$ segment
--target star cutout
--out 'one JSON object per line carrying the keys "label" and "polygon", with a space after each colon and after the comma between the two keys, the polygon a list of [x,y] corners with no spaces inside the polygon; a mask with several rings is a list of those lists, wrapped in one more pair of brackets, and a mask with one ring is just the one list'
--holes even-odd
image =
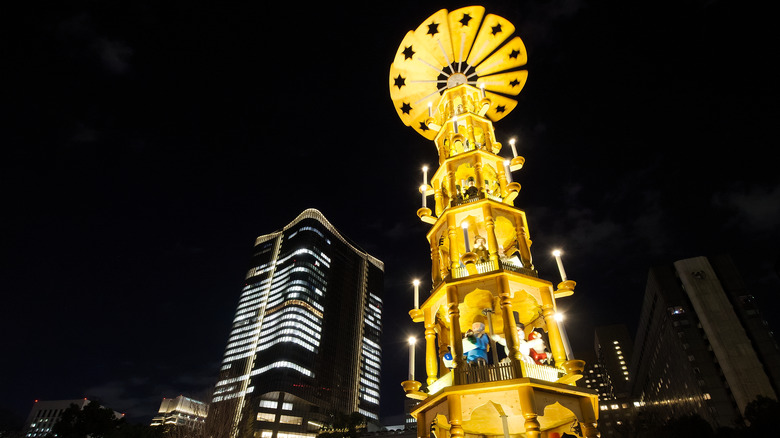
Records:
{"label": "star cutout", "polygon": [[412,46],[408,46],[403,50],[404,60],[411,59],[416,52],[415,53],[412,49]]}
{"label": "star cutout", "polygon": [[501,113],[505,112],[506,108],[506,107],[502,105],[498,105],[497,107],[496,105],[496,111],[497,113]]}
{"label": "star cutout", "polygon": [[469,14],[464,14],[462,19],[460,20],[459,21],[463,27],[467,27],[472,18]]}
{"label": "star cutout", "polygon": [[400,90],[405,84],[405,78],[404,78],[399,74],[394,80],[394,85],[398,87]]}
{"label": "star cutout", "polygon": [[517,86],[521,83],[516,79],[513,79],[509,84],[513,87]]}
{"label": "star cutout", "polygon": [[401,111],[405,114],[410,114],[410,112],[412,108],[410,104],[405,102],[404,102],[400,108]]}
{"label": "star cutout", "polygon": [[516,59],[517,59],[520,53],[520,51],[518,50],[512,50],[509,55],[509,58]]}
{"label": "star cutout", "polygon": [[502,30],[501,24],[497,24],[490,29],[492,30],[491,34],[495,36],[497,34],[501,32]]}
{"label": "star cutout", "polygon": [[420,122],[419,126],[419,130],[424,131],[422,132],[429,130],[429,128],[423,123],[425,122]]}
{"label": "star cutout", "polygon": [[432,23],[428,25],[428,30],[427,34],[433,36],[440,32],[438,30],[439,23],[431,22]]}

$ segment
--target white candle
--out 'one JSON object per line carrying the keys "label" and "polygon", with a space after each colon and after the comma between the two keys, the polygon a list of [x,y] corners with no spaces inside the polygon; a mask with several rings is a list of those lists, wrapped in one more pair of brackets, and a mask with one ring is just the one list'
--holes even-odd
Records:
{"label": "white candle", "polygon": [[427,166],[423,166],[422,168],[423,174],[423,183],[422,181],[423,186],[427,186],[427,174],[428,168]]}
{"label": "white candle", "polygon": [[510,161],[505,159],[504,163],[504,167],[506,176],[507,183],[512,183],[512,178],[510,166]]}
{"label": "white candle", "polygon": [[432,109],[432,102],[429,102],[428,105],[428,113],[429,117],[432,117],[433,114]]}
{"label": "white candle", "polygon": [[468,230],[468,224],[465,223],[462,225],[464,237],[465,247],[466,252],[470,252],[470,248]]}
{"label": "white candle", "polygon": [[424,185],[423,184],[420,188],[422,199],[422,208],[427,208],[426,186]]}
{"label": "white candle", "polygon": [[563,314],[557,312],[554,314],[554,318],[558,325],[560,334],[564,344],[564,349],[568,360],[573,360],[574,358],[569,341],[568,337],[566,333]]}
{"label": "white candle", "polygon": [[554,258],[555,257],[562,281],[567,281],[567,277],[562,263],[561,256],[561,252],[560,250],[557,250],[553,251]]}
{"label": "white candle", "polygon": [[486,96],[485,89],[485,85],[483,82],[480,86],[481,92],[481,97],[483,100]]}
{"label": "white candle", "polygon": [[454,123],[453,121],[454,127],[454,133],[457,134],[458,132],[458,123],[457,119],[454,119]]}
{"label": "white candle", "polygon": [[414,373],[415,351],[415,346],[416,340],[414,337],[410,337],[408,340],[410,348],[409,353],[409,366],[408,381],[414,381]]}
{"label": "white candle", "polygon": [[419,309],[419,287],[420,281],[416,279],[413,281],[414,289],[414,307],[415,309]]}
{"label": "white candle", "polygon": [[513,157],[517,157],[517,153],[515,145],[515,139],[513,138],[511,139],[510,140],[510,145],[513,153]]}

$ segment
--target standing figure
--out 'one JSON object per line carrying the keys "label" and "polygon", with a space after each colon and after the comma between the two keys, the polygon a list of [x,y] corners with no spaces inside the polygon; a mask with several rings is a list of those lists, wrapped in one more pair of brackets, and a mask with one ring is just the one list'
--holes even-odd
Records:
{"label": "standing figure", "polygon": [[530,348],[529,354],[536,364],[543,365],[547,365],[551,364],[551,358],[546,349],[546,344],[542,338],[542,334],[537,331],[531,331],[528,336],[528,344]]}
{"label": "standing figure", "polygon": [[479,235],[475,235],[475,242],[473,251],[478,257],[478,262],[485,262],[489,260],[489,252],[486,246],[486,242],[485,238]]}
{"label": "standing figure", "polygon": [[[522,362],[531,363],[535,363],[530,354],[531,345],[526,340],[524,331],[525,327],[523,323],[516,322],[517,333],[519,342],[517,346],[520,353],[520,358]],[[503,345],[507,357],[501,362],[509,360],[509,350],[506,338],[496,335],[492,339],[497,343]],[[515,317],[517,320],[517,315],[515,312]]]}
{"label": "standing figure", "polygon": [[467,331],[463,340],[464,359],[471,365],[483,365],[487,364],[488,356],[489,336],[485,334],[485,324],[481,322],[474,322],[471,329]]}

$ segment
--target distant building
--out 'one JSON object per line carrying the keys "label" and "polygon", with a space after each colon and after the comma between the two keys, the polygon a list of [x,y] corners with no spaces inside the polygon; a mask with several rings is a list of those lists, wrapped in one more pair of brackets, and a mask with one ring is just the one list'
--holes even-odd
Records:
{"label": "distant building", "polygon": [[216,412],[232,412],[236,433],[247,434],[249,428],[260,438],[312,437],[333,418],[330,414],[359,412],[369,420],[378,421],[381,353],[380,342],[384,265],[338,232],[318,210],[308,209],[281,230],[257,237],[246,281],[239,300],[210,409]]}
{"label": "distant building", "polygon": [[594,350],[597,356],[597,360],[608,377],[609,383],[607,387],[609,392],[606,399],[621,399],[630,396],[630,379],[629,364],[633,350],[633,341],[626,326],[622,324],[596,327],[594,341]]}
{"label": "distant building", "polygon": [[591,360],[586,360],[587,364],[583,378],[578,382],[578,386],[583,386],[598,391],[599,397],[600,418],[598,427],[603,437],[622,436],[625,431],[633,429],[636,411],[638,404],[636,398],[630,396],[630,376],[629,365],[632,352],[633,342],[626,326],[619,324],[597,327],[594,336],[594,355]]}
{"label": "distant building", "polygon": [[[32,408],[22,431],[25,437],[44,437],[52,434],[52,428],[60,419],[64,411],[74,405],[83,410],[90,402],[86,397],[82,399],[43,401],[36,400]],[[114,411],[115,418],[119,419],[125,415]]]}
{"label": "distant building", "polygon": [[208,405],[202,402],[179,395],[178,397],[172,399],[164,398],[158,411],[158,415],[152,419],[151,426],[155,426],[174,425],[196,429],[202,426],[206,418],[208,410]]}
{"label": "distant building", "polygon": [[747,289],[729,257],[721,256],[708,258],[699,257],[678,261],[672,265],[655,267],[650,270],[636,337],[630,370],[634,392],[639,398],[641,421],[661,423],[670,418],[697,413],[716,428],[722,426],[732,427],[740,423],[746,405],[760,395],[776,399],[780,374],[780,351],[759,311],[754,298]]}

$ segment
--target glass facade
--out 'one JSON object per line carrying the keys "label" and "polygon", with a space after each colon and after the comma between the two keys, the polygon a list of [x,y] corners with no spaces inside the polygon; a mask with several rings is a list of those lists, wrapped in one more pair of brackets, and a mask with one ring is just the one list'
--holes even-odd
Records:
{"label": "glass facade", "polygon": [[329,421],[329,414],[359,412],[370,419],[378,419],[381,354],[380,342],[384,267],[382,262],[366,253],[341,235],[317,210],[309,209],[280,231],[258,237],[234,319],[212,402],[230,405],[234,413],[234,421],[270,437],[294,434],[301,436],[312,434]]}

